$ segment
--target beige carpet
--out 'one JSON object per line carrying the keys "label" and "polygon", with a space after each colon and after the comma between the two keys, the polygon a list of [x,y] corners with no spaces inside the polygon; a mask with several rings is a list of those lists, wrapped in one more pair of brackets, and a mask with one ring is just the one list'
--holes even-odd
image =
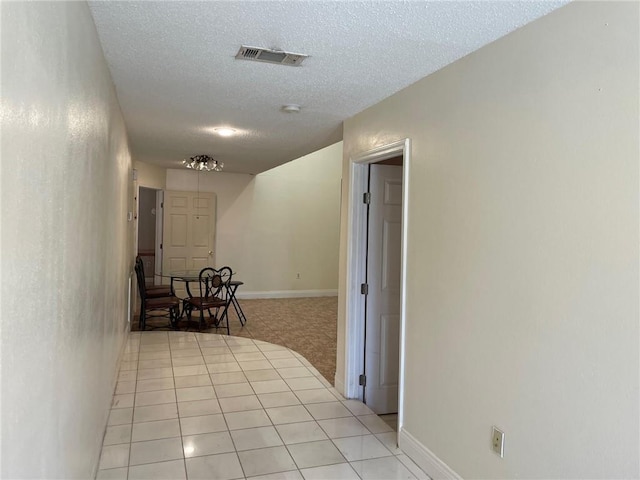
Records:
{"label": "beige carpet", "polygon": [[[265,299],[253,300],[239,300],[248,322],[242,327],[234,309],[230,308],[230,321],[231,335],[246,337],[269,342],[287,347],[303,355],[329,382],[334,383],[336,356],[337,328],[337,297],[316,297],[312,298]],[[227,333],[225,328],[205,330],[212,333]],[[149,320],[146,327],[153,326],[159,320]],[[198,319],[198,313],[194,312],[194,319]],[[134,323],[134,330],[137,329],[137,319]],[[183,322],[180,327],[187,327]]]}

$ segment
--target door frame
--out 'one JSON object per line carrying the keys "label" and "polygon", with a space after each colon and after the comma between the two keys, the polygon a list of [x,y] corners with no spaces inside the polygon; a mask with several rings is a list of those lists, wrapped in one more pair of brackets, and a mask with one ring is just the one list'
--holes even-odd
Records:
{"label": "door frame", "polygon": [[162,274],[163,250],[163,219],[164,214],[163,210],[164,206],[164,190],[156,190],[156,223],[155,246],[155,259],[154,282],[155,285],[162,285],[162,280],[161,276],[156,274]]}
{"label": "door frame", "polygon": [[155,188],[143,185],[135,185],[135,213],[134,222],[135,226],[134,241],[134,256],[138,256],[139,236],[140,206],[140,190],[142,189],[154,191],[156,196],[155,203],[156,212],[155,217],[155,226],[154,263],[154,273],[153,278],[156,285],[160,284],[159,277],[156,273],[161,272],[162,268],[162,253],[163,217],[162,219],[163,207],[164,189]]}
{"label": "door frame", "polygon": [[403,161],[401,252],[399,363],[398,433],[403,425],[405,352],[406,271],[409,183],[411,152],[411,138],[405,139],[358,154],[350,158],[349,165],[350,174],[349,197],[346,268],[347,266],[345,361],[345,394],[347,398],[363,398],[363,390],[359,384],[359,377],[364,371],[365,296],[360,293],[360,285],[365,282],[367,238],[367,212],[363,202],[363,194],[367,191],[368,177],[368,165],[377,162],[402,155]]}

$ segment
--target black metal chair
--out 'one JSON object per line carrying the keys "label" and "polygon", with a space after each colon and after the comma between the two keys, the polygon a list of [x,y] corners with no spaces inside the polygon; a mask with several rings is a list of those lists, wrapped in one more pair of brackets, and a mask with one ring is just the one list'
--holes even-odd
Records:
{"label": "black metal chair", "polygon": [[136,256],[135,264],[137,269],[138,267],[142,273],[142,277],[145,285],[145,289],[147,294],[147,298],[154,298],[170,296],[174,295],[172,288],[172,286],[166,285],[160,285],[146,286],[146,278],[144,270],[144,265],[143,261],[140,256]]}
{"label": "black metal chair", "polygon": [[[228,267],[223,267],[218,270],[208,267],[201,270],[199,276],[199,296],[193,296],[185,299],[185,310],[189,321],[191,321],[192,310],[196,309],[200,312],[199,323],[199,330],[206,325],[203,311],[207,310],[210,316],[213,320],[213,326],[217,328],[221,325],[223,321],[226,321],[227,336],[230,334],[228,315],[228,309],[231,299],[229,287],[232,276],[232,270]],[[212,314],[212,309],[215,309],[215,314]]]}
{"label": "black metal chair", "polygon": [[136,260],[135,269],[141,300],[139,323],[140,330],[146,330],[146,322],[148,318],[169,318],[169,324],[152,328],[177,328],[180,308],[180,299],[172,295],[161,295],[157,292],[152,294],[148,292],[145,283],[144,272]]}

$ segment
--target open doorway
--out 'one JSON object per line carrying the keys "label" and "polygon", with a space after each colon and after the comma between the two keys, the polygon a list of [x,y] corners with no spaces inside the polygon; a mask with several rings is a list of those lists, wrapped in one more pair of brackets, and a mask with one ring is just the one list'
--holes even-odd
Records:
{"label": "open doorway", "polygon": [[404,360],[406,247],[408,182],[410,149],[410,140],[406,139],[362,154],[351,159],[350,196],[347,271],[348,278],[345,394],[350,398],[360,398],[377,414],[390,414],[389,423],[398,432],[402,427]]}
{"label": "open doorway", "polygon": [[138,196],[138,247],[137,254],[142,260],[144,265],[145,281],[148,285],[160,284],[160,277],[154,274],[161,274],[162,256],[162,227],[163,217],[162,213],[163,203],[162,199],[164,191],[140,186]]}

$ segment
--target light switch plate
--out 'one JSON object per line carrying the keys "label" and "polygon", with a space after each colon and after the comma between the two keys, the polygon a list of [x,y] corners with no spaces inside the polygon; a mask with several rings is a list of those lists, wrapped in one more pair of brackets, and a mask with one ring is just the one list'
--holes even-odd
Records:
{"label": "light switch plate", "polygon": [[504,433],[493,425],[492,432],[492,437],[491,442],[492,446],[492,450],[502,458],[504,458]]}

